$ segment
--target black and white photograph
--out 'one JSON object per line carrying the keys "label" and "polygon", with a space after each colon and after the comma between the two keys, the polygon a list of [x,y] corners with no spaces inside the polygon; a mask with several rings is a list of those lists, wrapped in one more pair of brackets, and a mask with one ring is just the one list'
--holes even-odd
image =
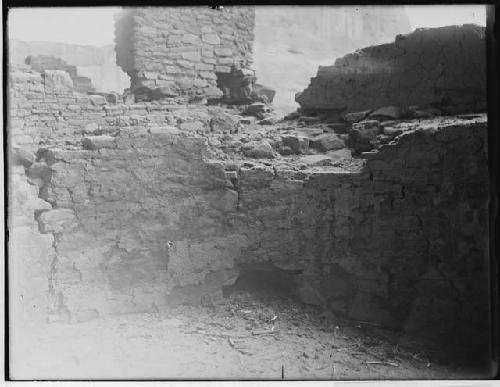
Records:
{"label": "black and white photograph", "polygon": [[498,118],[493,118],[497,78],[490,78],[496,53],[492,46],[495,6],[479,4],[368,5],[247,5],[14,6],[4,8],[4,156],[6,380],[19,381],[175,381],[280,381],[491,380],[498,373],[497,265],[494,254],[497,197],[494,166],[498,159]]}

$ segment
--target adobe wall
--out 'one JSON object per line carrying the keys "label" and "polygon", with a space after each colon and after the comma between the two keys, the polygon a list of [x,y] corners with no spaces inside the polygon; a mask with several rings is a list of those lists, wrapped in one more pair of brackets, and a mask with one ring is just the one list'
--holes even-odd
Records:
{"label": "adobe wall", "polygon": [[128,9],[117,17],[115,27],[117,62],[130,77],[132,90],[144,87],[151,89],[160,88],[167,88],[171,94],[210,97],[218,97],[222,95],[216,84],[217,73],[229,73],[232,64],[239,64],[243,68],[249,68],[252,63],[253,33],[255,13],[253,7],[225,7],[219,10],[208,7],[147,7]]}

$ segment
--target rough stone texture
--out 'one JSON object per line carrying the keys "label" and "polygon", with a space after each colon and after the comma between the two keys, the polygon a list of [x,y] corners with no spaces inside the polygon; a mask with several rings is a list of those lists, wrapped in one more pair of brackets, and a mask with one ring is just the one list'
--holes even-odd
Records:
{"label": "rough stone texture", "polygon": [[390,105],[397,105],[408,108],[413,105],[424,107],[434,106],[449,114],[480,112],[486,111],[486,51],[485,28],[475,25],[465,25],[426,29],[419,29],[407,35],[398,35],[393,43],[365,48],[337,60],[333,66],[320,67],[316,76],[304,91],[296,95],[296,100],[305,111],[336,110],[354,112],[369,109],[375,109]]}
{"label": "rough stone texture", "polygon": [[179,95],[199,95],[213,97],[218,73],[229,73],[233,63],[247,69],[252,63],[252,53],[254,18],[254,9],[249,7],[228,7],[218,10],[207,7],[151,7],[127,9],[116,20],[116,40],[117,62],[131,78],[131,87],[133,91],[142,87],[153,89],[166,86],[176,90]]}
{"label": "rough stone texture", "polygon": [[[47,144],[65,143],[80,144],[84,136],[90,134],[94,135],[113,134],[124,127],[149,128],[176,124],[179,119],[184,127],[196,123],[198,130],[209,130],[209,122],[213,117],[216,121],[224,118],[222,109],[215,107],[209,107],[210,114],[196,105],[180,105],[175,102],[148,102],[133,104],[117,104],[109,102],[102,95],[86,95],[74,92],[70,87],[70,78],[68,74],[59,70],[57,74],[66,82],[54,84],[53,79],[36,72],[30,72],[20,69],[13,69],[9,75],[9,122],[12,145],[26,150],[37,151],[40,145]],[[238,126],[232,118],[232,125]],[[214,120],[212,126],[218,127]],[[193,110],[200,113],[191,113]]]}
{"label": "rough stone texture", "polygon": [[[231,110],[215,106],[149,103],[129,105],[113,104],[94,106],[88,97],[76,93],[47,91],[40,73],[13,72],[10,77],[10,133],[17,149],[19,184],[12,184],[16,191],[30,190],[30,197],[39,196],[33,207],[22,201],[18,218],[29,223],[29,230],[15,227],[12,241],[39,240],[44,252],[26,249],[19,241],[14,246],[16,257],[26,263],[37,262],[29,273],[48,286],[35,297],[46,297],[51,317],[74,322],[108,314],[158,310],[180,299],[197,302],[221,296],[221,287],[235,280],[239,264],[272,264],[293,276],[299,298],[353,318],[392,326],[436,332],[443,326],[450,332],[484,331],[488,318],[488,185],[485,117],[415,121],[392,142],[362,156],[368,159],[352,169],[339,168],[328,154],[280,156],[273,152],[274,159],[246,158],[241,148],[253,141],[268,143],[270,150],[279,148],[283,136],[268,138],[254,126],[246,133],[232,133],[236,120],[226,119]],[[303,128],[296,131],[300,151],[300,136],[322,136],[323,130]],[[29,179],[26,184],[21,168],[27,167]],[[363,121],[357,127],[381,127]]]}

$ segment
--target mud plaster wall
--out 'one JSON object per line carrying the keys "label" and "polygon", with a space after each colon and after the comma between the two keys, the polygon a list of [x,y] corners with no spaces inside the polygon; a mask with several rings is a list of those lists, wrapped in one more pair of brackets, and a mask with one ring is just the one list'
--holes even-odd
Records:
{"label": "mud plaster wall", "polygon": [[[236,280],[238,264],[271,262],[279,268],[294,272],[298,296],[305,302],[325,307],[353,318],[412,329],[463,326],[480,331],[487,320],[488,265],[488,187],[485,120],[451,120],[440,127],[432,124],[400,136],[398,141],[370,155],[363,171],[347,173],[266,167],[251,167],[215,159],[214,146],[205,134],[214,130],[213,118],[225,113],[219,107],[150,104],[105,106],[100,104],[98,117],[82,115],[82,120],[95,119],[93,136],[74,130],[82,124],[58,126],[58,119],[32,121],[48,129],[40,143],[40,133],[27,125],[11,126],[10,135],[18,149],[38,151],[37,161],[25,168],[17,166],[10,177],[15,199],[12,256],[19,262],[18,283],[22,292],[33,294],[20,302],[68,321],[80,321],[108,314],[157,310],[179,301],[209,302],[221,295],[221,287]],[[70,109],[47,91],[36,95],[38,113],[60,109],[62,116]],[[11,117],[31,116],[23,102],[11,105]],[[11,77],[13,95],[26,86],[26,77]],[[144,109],[132,118],[118,118],[132,106]],[[38,295],[22,284],[32,283],[21,276],[36,279]],[[76,93],[63,98],[81,98]],[[86,100],[83,106],[96,106]]]}
{"label": "mud plaster wall", "polygon": [[253,33],[255,13],[252,7],[227,7],[217,10],[206,7],[151,7],[147,8],[134,8],[126,11],[116,19],[116,40],[117,62],[131,78],[132,89],[144,86],[151,89],[158,88],[168,88],[174,93],[214,97],[220,97],[221,91],[216,88],[216,73],[229,73],[231,65],[237,63],[247,69],[252,63]]}

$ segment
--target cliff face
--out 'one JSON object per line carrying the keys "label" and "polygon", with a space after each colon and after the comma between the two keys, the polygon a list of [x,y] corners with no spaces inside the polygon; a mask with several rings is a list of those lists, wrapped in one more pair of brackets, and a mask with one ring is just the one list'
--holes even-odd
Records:
{"label": "cliff face", "polygon": [[61,59],[70,65],[76,66],[78,73],[91,79],[93,85],[97,91],[115,91],[121,93],[126,88],[130,87],[130,81],[128,76],[116,64],[114,44],[101,47],[85,46],[62,43],[34,41],[27,42],[13,39],[9,41],[9,63],[12,65],[20,65],[25,63],[25,59],[29,56],[52,56]]}
{"label": "cliff face", "polygon": [[293,99],[294,94],[306,88],[309,79],[315,75],[318,64],[325,65],[332,64],[336,58],[364,46],[392,41],[395,35],[410,32],[410,26],[405,10],[401,7],[390,6],[354,7],[313,6],[309,7],[301,6],[286,7],[274,6],[256,7],[255,45],[255,67],[259,83],[268,85],[277,91],[274,103],[277,109],[283,112],[293,111],[297,106]]}
{"label": "cliff face", "polygon": [[333,66],[320,66],[316,77],[312,78],[309,86],[301,93],[296,95],[296,100],[305,111],[336,110],[356,111],[380,108],[389,105],[395,105],[405,108],[414,105],[425,108],[436,107],[447,113],[486,111],[486,51],[485,28],[474,25],[465,25],[428,29],[419,29],[410,34],[397,36],[394,42],[362,49],[337,60]]}

